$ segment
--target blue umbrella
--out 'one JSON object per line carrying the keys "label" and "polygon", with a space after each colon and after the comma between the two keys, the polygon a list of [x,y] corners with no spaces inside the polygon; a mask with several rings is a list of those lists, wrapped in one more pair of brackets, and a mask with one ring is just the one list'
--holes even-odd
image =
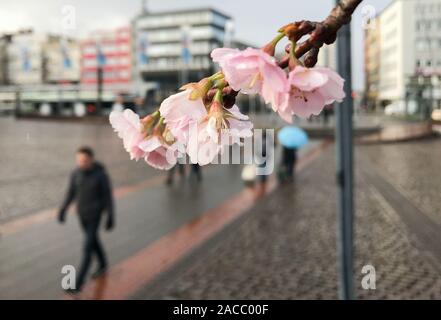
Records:
{"label": "blue umbrella", "polygon": [[303,129],[297,127],[291,126],[284,126],[278,133],[278,140],[282,146],[293,149],[302,147],[303,146],[308,143],[308,137],[306,133]]}

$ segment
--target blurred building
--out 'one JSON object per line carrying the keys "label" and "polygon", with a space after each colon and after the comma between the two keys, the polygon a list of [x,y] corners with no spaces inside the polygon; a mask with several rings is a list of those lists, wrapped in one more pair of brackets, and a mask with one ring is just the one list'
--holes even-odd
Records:
{"label": "blurred building", "polygon": [[367,30],[365,40],[365,56],[366,84],[367,94],[381,105],[384,106],[393,102],[400,102],[407,103],[412,91],[410,86],[414,81],[415,76],[423,77],[426,84],[429,79],[431,89],[430,98],[433,103],[433,107],[441,107],[441,0],[395,0],[377,16],[375,28]]}
{"label": "blurred building", "polygon": [[0,35],[0,85],[5,85],[9,84],[8,65],[8,54],[7,50],[10,42],[11,40],[11,35],[7,34],[3,34],[5,35]]}
{"label": "blurred building", "polygon": [[44,76],[44,82],[49,83],[78,83],[80,79],[80,48],[79,44],[76,40],[58,36],[49,36],[45,42],[43,48],[44,52],[43,69],[45,73]]}
{"label": "blurred building", "polygon": [[132,23],[133,29],[133,42],[134,78],[139,81],[156,82],[162,95],[166,95],[175,90],[183,83],[200,79],[214,72],[216,67],[209,56],[213,49],[222,46],[226,41],[231,47],[235,45],[231,39],[232,28],[231,17],[217,10],[210,8],[201,8],[176,11],[158,12],[153,13],[145,11],[134,19]]}
{"label": "blurred building", "polygon": [[11,84],[25,85],[30,84],[41,84],[44,80],[45,73],[43,67],[43,59],[44,61],[43,49],[46,38],[43,34],[36,33],[31,30],[27,30],[13,35],[7,49],[7,72],[10,85]]}
{"label": "blurred building", "polygon": [[0,41],[0,82],[4,84],[19,85],[34,85],[46,83],[75,83],[79,81],[80,72],[79,65],[79,47],[75,40],[66,38],[61,36],[49,35],[36,33],[31,30],[24,30],[3,36]]}
{"label": "blurred building", "polygon": [[377,107],[380,76],[380,63],[381,59],[380,40],[380,30],[379,17],[371,19],[370,23],[365,30],[364,53],[365,88],[365,96],[366,106],[370,109],[374,109]]}
{"label": "blurred building", "polygon": [[129,87],[132,78],[131,63],[131,33],[129,27],[124,27],[113,30],[102,30],[91,33],[90,37],[81,41],[81,84],[97,84],[98,80],[98,65],[101,64],[103,69],[103,83],[109,85],[125,87]]}
{"label": "blurred building", "polygon": [[318,57],[317,64],[319,66],[331,68],[331,69],[336,70],[337,68],[337,48],[336,43],[334,43],[330,45],[323,45],[320,49]]}

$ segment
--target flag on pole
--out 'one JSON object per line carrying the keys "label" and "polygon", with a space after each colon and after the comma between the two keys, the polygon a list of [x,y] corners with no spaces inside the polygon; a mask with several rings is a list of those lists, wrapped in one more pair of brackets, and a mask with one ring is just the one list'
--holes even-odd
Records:
{"label": "flag on pole", "polygon": [[63,67],[66,69],[70,69],[72,67],[72,63],[69,54],[68,49],[65,42],[63,40],[60,45],[61,54],[63,63]]}
{"label": "flag on pole", "polygon": [[106,57],[103,51],[102,45],[99,43],[97,43],[97,56],[96,54],[97,59],[97,63],[100,68],[106,64]]}
{"label": "flag on pole", "polygon": [[31,69],[31,64],[29,50],[26,46],[23,46],[21,51],[22,55],[22,70],[26,72],[29,72]]}
{"label": "flag on pole", "polygon": [[183,63],[185,64],[189,64],[191,60],[192,57],[190,49],[191,43],[190,26],[186,25],[181,28],[182,35],[181,42],[182,47],[181,56]]}
{"label": "flag on pole", "polygon": [[144,65],[147,64],[149,60],[148,53],[149,44],[148,40],[147,33],[144,32],[139,34],[138,45],[138,62],[140,65]]}

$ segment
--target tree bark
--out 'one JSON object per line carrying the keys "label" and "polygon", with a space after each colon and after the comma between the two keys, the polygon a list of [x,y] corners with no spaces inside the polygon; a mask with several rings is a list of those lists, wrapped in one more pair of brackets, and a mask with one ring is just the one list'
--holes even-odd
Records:
{"label": "tree bark", "polygon": [[[336,39],[338,31],[343,25],[350,23],[352,15],[356,8],[364,0],[341,0],[332,10],[328,17],[321,22],[315,22],[303,20],[287,25],[283,28],[288,31],[288,36],[291,40],[296,42],[304,36],[309,34],[309,38],[303,42],[297,45],[295,52],[298,59],[299,57],[305,56],[304,60],[305,66],[312,67],[316,64],[319,50],[324,44],[328,45],[334,43]],[[282,67],[287,67],[288,60],[285,58],[278,64]],[[289,44],[287,50],[289,53]]]}

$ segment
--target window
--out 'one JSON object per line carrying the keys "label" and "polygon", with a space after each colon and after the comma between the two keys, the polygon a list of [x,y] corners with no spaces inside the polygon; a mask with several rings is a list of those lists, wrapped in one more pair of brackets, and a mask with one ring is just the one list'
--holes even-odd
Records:
{"label": "window", "polygon": [[424,50],[426,48],[426,44],[424,40],[419,39],[419,40],[416,41],[416,46],[418,50]]}
{"label": "window", "polygon": [[83,66],[86,67],[96,67],[97,64],[96,59],[83,59]]}
{"label": "window", "polygon": [[83,52],[86,54],[96,54],[96,46],[94,45],[88,45],[84,47],[83,48]]}
{"label": "window", "polygon": [[431,28],[432,23],[431,22],[429,19],[426,23],[426,30],[430,30]]}

